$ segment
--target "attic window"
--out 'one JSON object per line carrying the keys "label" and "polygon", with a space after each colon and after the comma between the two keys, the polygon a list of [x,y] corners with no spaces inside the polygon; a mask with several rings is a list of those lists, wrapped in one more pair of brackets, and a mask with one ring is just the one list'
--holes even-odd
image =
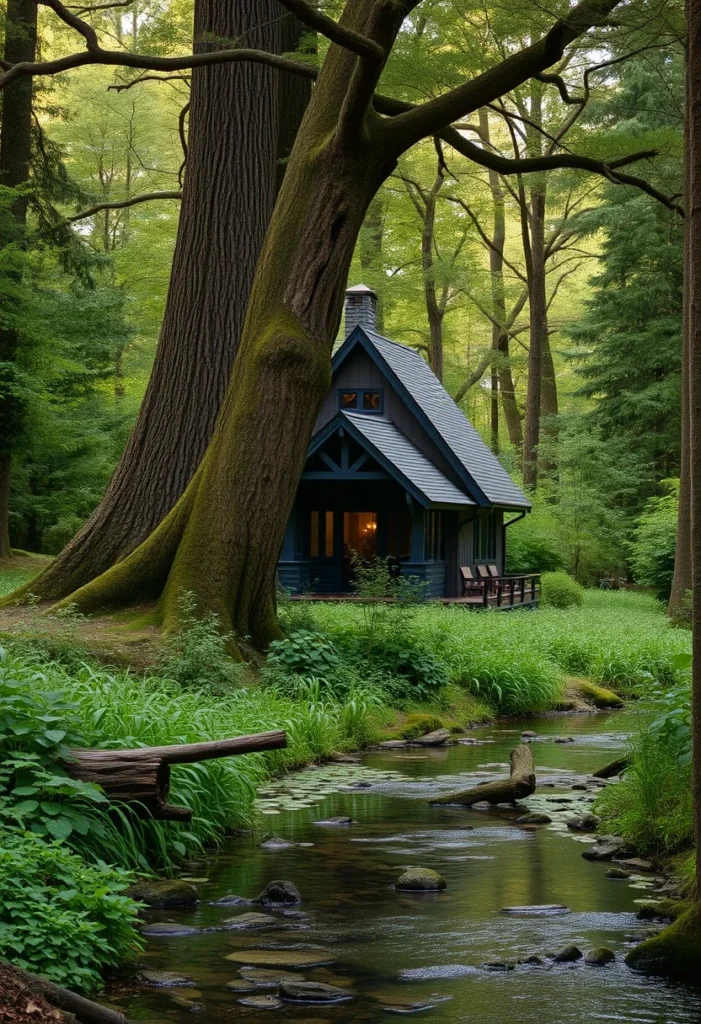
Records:
{"label": "attic window", "polygon": [[342,410],[353,410],[365,413],[382,413],[383,409],[383,391],[376,389],[362,389],[358,390],[341,390],[339,393],[339,405]]}

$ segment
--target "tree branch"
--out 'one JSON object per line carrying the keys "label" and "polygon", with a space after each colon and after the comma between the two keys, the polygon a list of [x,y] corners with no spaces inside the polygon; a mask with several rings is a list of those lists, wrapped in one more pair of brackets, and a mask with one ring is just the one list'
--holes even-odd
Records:
{"label": "tree branch", "polygon": [[187,75],[174,75],[166,76],[145,74],[137,77],[126,83],[109,85],[106,90],[120,92],[130,89],[134,86],[146,81],[166,82],[181,81],[190,84],[191,78]]}
{"label": "tree branch", "polygon": [[49,75],[87,65],[101,65],[131,67],[145,70],[166,72],[238,61],[261,63],[313,79],[317,78],[317,69],[309,65],[264,51],[247,49],[234,49],[172,57],[139,54],[123,51],[106,50],[99,46],[95,30],[65,7],[59,0],[37,0],[37,2],[50,7],[61,20],[81,34],[86,42],[86,50],[48,61],[18,63],[13,65],[5,61],[0,61],[4,74],[0,75],[0,89],[19,77],[27,76]]}
{"label": "tree branch", "polygon": [[66,223],[73,223],[87,218],[99,212],[106,210],[116,210],[128,208],[146,202],[158,200],[180,200],[182,197],[182,191],[161,191],[157,192],[142,194],[123,201],[99,203],[75,215],[66,218]]}
{"label": "tree branch", "polygon": [[384,60],[385,51],[378,43],[359,32],[344,26],[320,11],[304,0],[278,0],[282,5],[297,17],[299,21],[346,49],[350,50],[366,60],[376,63]]}
{"label": "tree branch", "polygon": [[567,153],[528,158],[507,158],[495,153],[486,151],[463,137],[451,127],[438,133],[441,138],[469,159],[502,175],[524,174],[565,168],[582,170],[601,175],[613,184],[627,184],[635,186],[680,215],[684,216],[682,207],[674,202],[674,198],[666,195],[655,188],[643,179],[620,172],[618,168],[643,159],[648,159],[657,155],[657,151],[643,151],[613,160],[608,163],[584,156]]}
{"label": "tree branch", "polygon": [[540,40],[508,57],[499,64],[460,86],[434,99],[417,106],[414,110],[398,116],[393,126],[398,150],[403,151],[424,137],[441,133],[442,129],[509,92],[530,78],[546,70],[561,59],[567,46],[593,26],[601,24],[621,0],[583,0],[568,13],[567,19],[559,19]]}

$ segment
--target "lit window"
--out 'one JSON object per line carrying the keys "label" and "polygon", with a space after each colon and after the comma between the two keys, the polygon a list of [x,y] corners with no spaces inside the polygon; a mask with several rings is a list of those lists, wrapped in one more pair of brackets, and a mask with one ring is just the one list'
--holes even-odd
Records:
{"label": "lit window", "polygon": [[375,412],[381,411],[381,391],[364,391],[362,394],[362,406],[363,410]]}
{"label": "lit window", "polygon": [[327,511],[325,514],[325,556],[332,559],[334,552],[334,515],[333,511]]}
{"label": "lit window", "polygon": [[383,391],[376,389],[369,389],[345,390],[339,389],[339,407],[343,410],[355,410],[366,413],[376,413],[381,414],[383,411]]}
{"label": "lit window", "polygon": [[356,409],[358,406],[358,392],[352,392],[341,392],[341,408],[346,409]]}

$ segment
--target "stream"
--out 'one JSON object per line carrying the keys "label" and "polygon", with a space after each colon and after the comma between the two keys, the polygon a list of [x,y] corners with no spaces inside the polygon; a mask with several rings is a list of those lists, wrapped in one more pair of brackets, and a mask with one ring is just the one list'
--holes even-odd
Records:
{"label": "stream", "polygon": [[[149,987],[119,1002],[130,1019],[158,1024],[196,1019],[205,1024],[234,1020],[254,1024],[278,1020],[298,1024],[358,1024],[414,1014],[437,1024],[509,1024],[615,1021],[638,1024],[697,1024],[701,1019],[701,993],[631,973],[622,960],[633,943],[656,926],[635,918],[640,902],[653,895],[649,875],[614,881],[605,875],[611,864],[587,861],[580,855],[594,839],[567,830],[566,820],[591,806],[594,789],[573,789],[625,747],[626,730],[634,726],[634,713],[567,715],[475,729],[468,736],[481,744],[369,751],[355,764],[327,764],[274,781],[259,797],[259,834],[234,838],[201,869],[197,907],[149,912],[149,925],[176,923],[192,933],[150,937],[142,961],[145,968],[182,975],[179,986]],[[508,756],[523,730],[533,730],[539,790],[523,804],[552,816],[552,825],[528,826],[514,824],[523,811],[430,806],[431,795],[463,789],[507,769]],[[332,1004],[277,1002],[276,987],[256,987],[267,977],[248,970],[250,965],[344,988],[349,998]],[[252,900],[274,879],[292,880],[303,897],[299,907],[272,911],[258,905],[212,905],[232,893]],[[407,864],[436,869],[448,882],[443,892],[396,892],[394,882]],[[572,942],[585,952],[602,945],[614,950],[617,962],[600,968],[579,962],[558,964],[546,958]],[[502,908],[563,903],[569,913],[505,914]],[[235,929],[237,917],[254,911],[274,918],[267,927]],[[297,845],[261,849],[266,834]],[[352,817],[351,825],[314,824],[338,816]],[[541,964],[515,964],[534,955],[543,959]],[[574,742],[557,743],[554,737],[573,737]]]}

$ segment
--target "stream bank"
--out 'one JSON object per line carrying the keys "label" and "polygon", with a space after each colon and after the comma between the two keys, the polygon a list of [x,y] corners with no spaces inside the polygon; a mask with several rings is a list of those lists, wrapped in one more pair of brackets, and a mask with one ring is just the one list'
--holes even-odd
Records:
{"label": "stream bank", "polygon": [[[627,879],[606,877],[612,864],[589,861],[580,856],[594,840],[567,828],[567,820],[590,809],[595,792],[587,776],[622,750],[633,715],[627,713],[567,716],[476,729],[469,738],[483,742],[432,748],[385,749],[364,754],[358,764],[336,764],[307,769],[271,783],[259,797],[260,829],[257,835],[235,838],[192,879],[201,901],[193,907],[150,912],[144,965],[155,984],[120,1002],[131,1020],[184,1024],[195,1008],[205,1024],[234,1019],[259,1024],[276,1018],[299,1024],[359,1024],[417,1012],[438,1024],[503,1022],[518,1015],[519,1021],[558,1024],[606,1018],[656,1024],[696,1024],[701,1014],[701,994],[633,973],[622,963],[626,951],[657,926],[636,917],[653,885],[647,873],[632,871]],[[539,785],[536,794],[524,802],[528,811],[548,814],[550,825],[516,824],[524,810],[484,810],[430,805],[431,798],[504,772],[508,754],[523,731],[533,731]],[[408,865],[436,869],[448,882],[444,891],[423,893],[397,892],[394,882]],[[274,879],[290,879],[301,893],[302,904],[273,908],[221,898],[253,899]],[[615,961],[595,967],[581,959],[557,962],[553,956],[567,947],[612,949]],[[312,982],[341,990],[336,1003],[310,1003],[289,995],[306,991],[294,982]],[[561,910],[504,913],[505,908],[559,905]]]}

